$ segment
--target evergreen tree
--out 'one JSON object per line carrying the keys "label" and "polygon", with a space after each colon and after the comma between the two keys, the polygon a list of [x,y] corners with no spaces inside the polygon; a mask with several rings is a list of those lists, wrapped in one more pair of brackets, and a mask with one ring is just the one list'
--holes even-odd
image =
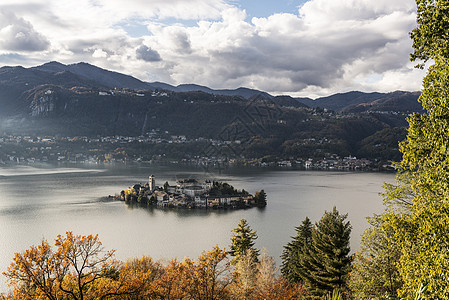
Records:
{"label": "evergreen tree", "polygon": [[163,189],[165,192],[169,192],[168,191],[169,184],[167,180],[163,185]]}
{"label": "evergreen tree", "polygon": [[318,299],[335,290],[345,290],[346,286],[347,276],[350,271],[351,263],[351,258],[349,255],[350,249],[349,244],[351,228],[349,221],[346,222],[347,215],[340,215],[335,206],[331,212],[326,211],[321,219],[312,230],[312,246],[306,258],[308,265],[308,271],[310,275],[304,278],[304,284],[306,288],[312,296]]}
{"label": "evergreen tree", "polygon": [[257,256],[259,251],[255,247],[254,249],[254,244],[257,237],[256,231],[252,230],[245,219],[241,219],[239,223],[235,229],[233,229],[234,234],[231,239],[231,244],[229,254],[234,257],[231,263],[235,265],[239,258],[247,255],[248,251],[250,251],[254,257],[257,262]]}
{"label": "evergreen tree", "polygon": [[296,237],[292,237],[293,240],[286,245],[283,252],[281,256],[282,260],[281,272],[284,277],[288,282],[292,283],[303,282],[302,278],[306,276],[307,270],[306,264],[304,257],[311,245],[312,237],[312,224],[307,216],[300,226],[296,227],[295,229],[297,233]]}

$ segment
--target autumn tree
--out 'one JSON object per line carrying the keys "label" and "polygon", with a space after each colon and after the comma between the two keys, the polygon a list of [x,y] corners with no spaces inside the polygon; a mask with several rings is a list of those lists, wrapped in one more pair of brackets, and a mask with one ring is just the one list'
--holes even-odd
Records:
{"label": "autumn tree", "polygon": [[[413,298],[417,290],[424,284],[426,288],[422,296],[426,299],[449,299],[449,230],[447,226],[449,222],[449,139],[449,59],[449,2],[445,0],[416,0],[417,8],[417,26],[411,33],[414,51],[411,55],[412,61],[435,62],[429,68],[423,82],[423,89],[419,100],[426,112],[422,114],[414,114],[408,119],[409,125],[407,139],[399,145],[404,158],[398,166],[397,187],[387,190],[387,199],[393,199],[404,191],[408,191],[409,204],[407,209],[398,211],[391,209],[385,214],[384,228],[393,232],[391,239],[401,252],[398,268],[404,283],[399,295],[408,299]],[[417,66],[423,67],[422,63]]]}
{"label": "autumn tree", "polygon": [[232,277],[230,264],[227,258],[228,252],[219,248],[217,245],[211,251],[203,253],[195,262],[187,258],[183,263],[185,267],[187,283],[186,288],[186,292],[191,299],[203,300],[226,299],[229,294],[229,287],[232,281]]}
{"label": "autumn tree", "polygon": [[254,256],[254,252],[249,248],[245,254],[240,256],[234,265],[234,283],[232,289],[233,294],[236,299],[247,299],[251,296],[253,292],[256,287],[257,281],[256,283],[258,272],[258,263]]}
{"label": "autumn tree", "polygon": [[273,257],[269,256],[267,251],[264,247],[261,252],[262,252],[259,258],[259,261],[257,265],[256,284],[256,292],[263,294],[264,290],[269,287],[274,285],[276,281],[277,277],[277,270],[275,261]]}
{"label": "autumn tree", "polygon": [[132,188],[129,188],[124,191],[124,198],[125,202],[133,202],[137,201],[138,196],[136,191]]}
{"label": "autumn tree", "polygon": [[237,260],[241,257],[247,255],[248,250],[255,261],[257,261],[257,256],[259,251],[254,247],[255,241],[257,239],[257,235],[256,231],[252,230],[245,219],[241,219],[237,227],[233,229],[234,234],[231,239],[231,244],[229,254],[234,257],[231,263],[236,265]]}
{"label": "autumn tree", "polygon": [[38,246],[32,246],[23,253],[16,253],[14,257],[13,262],[3,274],[8,278],[9,286],[14,288],[14,295],[24,294],[30,299],[34,298],[39,299],[39,298],[56,299],[60,299],[60,293],[58,293],[58,280],[56,271],[57,265],[54,253],[47,241],[43,241]]}
{"label": "autumn tree", "polygon": [[254,299],[261,300],[269,299],[272,300],[295,300],[306,299],[307,292],[302,285],[298,284],[292,284],[288,282],[281,275],[275,279],[271,285],[265,287],[264,289],[256,291]]}
{"label": "autumn tree", "polygon": [[150,299],[184,299],[187,295],[187,285],[189,284],[187,274],[186,266],[183,262],[179,262],[175,259],[172,259],[167,266],[163,267],[160,273],[160,275],[156,277],[144,291],[144,295]]}
{"label": "autumn tree", "polygon": [[85,236],[75,235],[71,232],[67,232],[65,236],[59,235],[55,242],[56,250],[52,249],[48,242],[42,241],[40,245],[31,247],[23,253],[16,253],[13,262],[3,274],[8,278],[9,285],[14,289],[14,294],[25,294],[31,298],[40,299],[105,299],[112,296],[128,295],[138,292],[149,273],[141,273],[136,277],[125,271],[119,263],[113,259],[114,251],[105,251],[97,236]]}
{"label": "autumn tree", "polygon": [[273,300],[277,299],[281,300],[288,299],[302,299],[306,292],[302,285],[297,283],[293,284],[286,281],[283,277],[278,275],[274,259],[270,257],[265,249],[262,249],[262,254],[258,257],[258,262],[255,262],[249,252],[238,260],[233,270],[233,281],[230,287],[230,291],[231,299],[236,299],[257,300],[268,299]]}

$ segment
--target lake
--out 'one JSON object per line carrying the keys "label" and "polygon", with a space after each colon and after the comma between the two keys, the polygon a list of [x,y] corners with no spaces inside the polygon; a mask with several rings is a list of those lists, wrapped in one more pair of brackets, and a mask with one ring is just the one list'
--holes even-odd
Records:
{"label": "lake", "polygon": [[[196,258],[205,250],[210,250],[215,244],[229,249],[231,233],[241,218],[247,219],[252,229],[257,230],[258,238],[255,245],[259,248],[266,248],[279,264],[283,247],[295,233],[294,227],[300,225],[307,215],[313,222],[319,220],[325,211],[336,206],[340,213],[347,213],[353,228],[351,236],[351,250],[357,250],[360,245],[360,236],[367,227],[366,217],[383,211],[382,198],[378,195],[382,190],[383,182],[393,182],[394,174],[382,173],[307,171],[251,169],[239,170],[233,169],[215,173],[194,169],[153,166],[92,166],[88,167],[34,166],[0,167],[0,259],[0,271],[4,271],[11,262],[15,252],[21,252],[45,238],[53,244],[55,237],[68,231],[84,235],[97,233],[106,249],[116,249],[116,257],[120,259],[149,255],[156,259],[182,258],[186,256]],[[106,200],[104,196],[115,194],[136,183],[146,183],[150,174],[156,175],[156,184],[161,186],[167,180],[172,183],[177,179],[186,178],[211,179],[225,181],[240,189],[245,189],[251,193],[263,189],[267,194],[268,205],[265,209],[229,210],[147,209],[130,207],[119,201]],[[5,278],[0,275],[0,292],[6,291]]]}

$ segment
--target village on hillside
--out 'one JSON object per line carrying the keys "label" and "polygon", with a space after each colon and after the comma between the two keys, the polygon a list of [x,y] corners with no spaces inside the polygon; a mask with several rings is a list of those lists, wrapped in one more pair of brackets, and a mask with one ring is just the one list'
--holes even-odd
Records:
{"label": "village on hillside", "polygon": [[142,205],[171,208],[190,208],[213,209],[238,209],[254,207],[264,207],[267,205],[266,194],[263,190],[257,192],[253,195],[244,190],[238,190],[227,183],[218,181],[189,179],[177,180],[175,185],[171,185],[166,181],[162,187],[156,185],[154,175],[150,175],[147,184],[136,184],[129,188],[121,191],[120,195],[116,197],[128,204],[138,203]]}

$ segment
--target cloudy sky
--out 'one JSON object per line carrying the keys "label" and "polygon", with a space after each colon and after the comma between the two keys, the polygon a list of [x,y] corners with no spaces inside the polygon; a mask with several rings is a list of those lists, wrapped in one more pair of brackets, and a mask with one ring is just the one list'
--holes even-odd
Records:
{"label": "cloudy sky", "polygon": [[108,69],[132,75],[144,81],[160,81],[172,84],[193,83],[216,88],[236,88],[241,86],[263,90],[271,93],[314,97],[353,90],[386,92],[398,90],[419,91],[424,72],[413,68],[413,63],[409,62],[411,43],[408,34],[416,25],[415,0],[122,0],[0,0],[0,65],[20,65],[28,67],[55,60],[67,64],[84,61]]}

